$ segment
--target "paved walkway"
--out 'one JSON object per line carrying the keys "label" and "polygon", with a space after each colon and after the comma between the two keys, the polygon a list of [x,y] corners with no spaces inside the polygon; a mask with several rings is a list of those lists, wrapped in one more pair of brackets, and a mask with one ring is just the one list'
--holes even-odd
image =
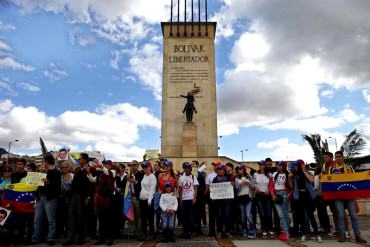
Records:
{"label": "paved walkway", "polygon": [[[369,243],[362,245],[355,243],[353,239],[344,243],[340,243],[333,237],[323,236],[323,243],[319,243],[316,241],[310,240],[302,243],[298,240],[291,239],[286,242],[274,239],[270,239],[246,240],[240,236],[234,236],[232,240],[217,240],[213,238],[205,236],[198,236],[190,240],[178,239],[176,243],[160,243],[155,241],[145,242],[141,242],[134,240],[120,239],[116,239],[113,246],[138,247],[167,247],[171,246],[180,247],[234,247],[232,246],[241,247],[286,247],[290,246],[297,247],[353,247],[370,246],[370,217],[363,216],[359,217],[362,235]],[[86,242],[85,247],[92,246],[95,241],[91,240]],[[32,246],[46,247],[48,244],[41,244],[39,245],[34,245]],[[57,240],[57,246],[61,245],[62,240]]]}

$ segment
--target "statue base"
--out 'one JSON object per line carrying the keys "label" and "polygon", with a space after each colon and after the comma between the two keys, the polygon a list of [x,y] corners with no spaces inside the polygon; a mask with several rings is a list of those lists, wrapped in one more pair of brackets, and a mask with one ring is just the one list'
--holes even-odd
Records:
{"label": "statue base", "polygon": [[185,122],[183,126],[183,135],[182,152],[182,156],[185,157],[196,157],[197,155],[197,128],[194,122]]}

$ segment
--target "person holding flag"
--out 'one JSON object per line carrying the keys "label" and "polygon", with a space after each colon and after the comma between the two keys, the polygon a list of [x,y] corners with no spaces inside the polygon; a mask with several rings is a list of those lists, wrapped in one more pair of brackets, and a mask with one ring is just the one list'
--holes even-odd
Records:
{"label": "person holding flag", "polygon": [[[334,203],[336,208],[338,228],[339,233],[339,237],[338,242],[346,242],[345,233],[345,224],[344,219],[345,213],[345,209],[347,209],[349,213],[351,220],[352,227],[355,235],[356,242],[361,243],[366,243],[367,241],[363,238],[361,236],[360,228],[357,216],[356,215],[356,200],[335,200]],[[349,177],[354,171],[353,167],[344,163],[343,151],[336,151],[335,154],[335,165],[329,168],[329,174],[348,174]]]}

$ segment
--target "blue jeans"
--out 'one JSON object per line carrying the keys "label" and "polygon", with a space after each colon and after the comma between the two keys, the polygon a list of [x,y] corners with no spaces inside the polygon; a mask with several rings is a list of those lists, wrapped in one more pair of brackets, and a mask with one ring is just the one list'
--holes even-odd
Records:
{"label": "blue jeans", "polygon": [[34,222],[34,232],[32,237],[32,241],[36,242],[40,242],[42,238],[42,233],[44,221],[44,220],[45,213],[48,221],[48,241],[53,241],[55,240],[56,228],[56,221],[57,211],[58,199],[47,200],[46,196],[41,196],[39,201],[37,202],[35,211]]}
{"label": "blue jeans", "polygon": [[277,211],[280,221],[281,227],[283,232],[288,233],[289,233],[289,210],[288,197],[288,193],[285,191],[281,191],[276,193],[276,195],[278,195],[282,196],[283,200],[284,201],[280,204],[275,204],[275,207]]}
{"label": "blue jeans", "polygon": [[164,230],[169,229],[167,230],[172,230],[174,229],[175,217],[176,214],[170,214],[163,212],[162,213],[162,229]]}
{"label": "blue jeans", "polygon": [[347,208],[349,215],[350,215],[352,227],[354,232],[355,236],[360,236],[360,228],[357,216],[356,217],[355,208],[356,204],[355,200],[337,200],[335,201],[334,201],[337,213],[338,229],[340,237],[341,236],[345,236],[345,231],[344,214],[344,210]]}
{"label": "blue jeans", "polygon": [[252,208],[252,200],[247,201],[249,202],[239,204],[241,220],[242,226],[245,231],[247,228],[247,222],[249,225],[248,233],[253,234],[257,233],[256,232],[256,226],[254,222],[251,210]]}

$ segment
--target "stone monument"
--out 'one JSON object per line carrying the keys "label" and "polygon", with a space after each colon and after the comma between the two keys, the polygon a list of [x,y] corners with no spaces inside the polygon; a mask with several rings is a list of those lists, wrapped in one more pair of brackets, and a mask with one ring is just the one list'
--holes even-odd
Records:
{"label": "stone monument", "polygon": [[[216,27],[216,23],[207,21],[207,0],[191,0],[191,13],[187,16],[186,0],[183,11],[183,21],[180,21],[180,0],[171,0],[171,17],[170,22],[162,22],[163,46],[163,78],[162,109],[161,152],[164,157],[214,157],[218,156],[216,93],[215,68],[215,48],[214,43]],[[201,20],[201,16],[205,16],[205,20]]]}

